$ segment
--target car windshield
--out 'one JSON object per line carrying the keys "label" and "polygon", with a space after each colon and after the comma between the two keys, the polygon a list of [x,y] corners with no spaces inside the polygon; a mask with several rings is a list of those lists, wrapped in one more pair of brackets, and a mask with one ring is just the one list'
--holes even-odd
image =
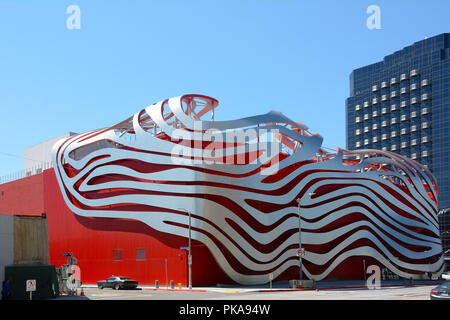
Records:
{"label": "car windshield", "polygon": [[450,282],[445,282],[438,286],[438,288],[443,289],[450,289]]}
{"label": "car windshield", "polygon": [[126,277],[120,277],[121,280],[130,280],[130,278]]}

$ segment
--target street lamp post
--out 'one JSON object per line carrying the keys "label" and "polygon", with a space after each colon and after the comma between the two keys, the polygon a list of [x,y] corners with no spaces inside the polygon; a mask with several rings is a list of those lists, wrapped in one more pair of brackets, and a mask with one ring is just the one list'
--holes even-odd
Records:
{"label": "street lamp post", "polygon": [[298,204],[298,208],[299,224],[299,249],[300,251],[298,255],[299,255],[299,274],[300,286],[302,282],[302,254],[301,250],[302,246],[301,235],[301,223],[300,204],[300,198],[297,198],[296,200]]}
{"label": "street lamp post", "polygon": [[[300,250],[298,255],[299,255],[299,274],[300,286],[302,283],[302,257],[304,253],[304,252],[302,249],[302,243],[301,226],[301,222],[300,203],[300,198],[297,198],[296,200],[298,204],[297,209],[298,207],[299,225],[299,250]],[[309,193],[309,196],[311,196],[315,194],[316,193],[313,192]]]}
{"label": "street lamp post", "polygon": [[185,209],[179,208],[179,209],[184,211],[188,213],[189,221],[188,226],[188,240],[189,238],[188,247],[188,285],[189,289],[192,289],[192,263],[191,244],[191,213],[190,211]]}
{"label": "street lamp post", "polygon": [[189,248],[188,259],[189,277],[189,289],[192,289],[192,264],[191,245],[191,215],[190,211],[188,211],[189,217]]}

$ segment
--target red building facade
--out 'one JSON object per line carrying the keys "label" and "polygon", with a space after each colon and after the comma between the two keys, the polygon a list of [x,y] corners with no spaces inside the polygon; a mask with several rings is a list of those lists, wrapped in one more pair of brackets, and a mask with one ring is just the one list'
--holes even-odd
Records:
{"label": "red building facade", "polygon": [[[95,283],[113,275],[125,275],[136,279],[142,284],[154,284],[157,279],[161,285],[165,285],[167,278],[169,282],[173,280],[177,283],[188,284],[187,252],[184,248],[188,245],[186,238],[165,234],[157,231],[142,222],[123,219],[99,218],[88,218],[77,216],[68,209],[61,194],[53,169],[48,169],[42,173],[0,185],[0,210],[1,214],[40,215],[45,213],[48,223],[49,230],[50,262],[57,267],[66,264],[67,258],[60,254],[70,252],[77,258],[83,283]],[[204,245],[193,240],[192,246],[193,262],[193,285],[224,283],[229,283],[230,279],[221,271]],[[166,260],[167,262],[167,276],[166,275]]]}
{"label": "red building facade", "polygon": [[[165,283],[188,283],[188,228],[192,230],[192,284],[197,286],[222,283],[263,284],[274,274],[274,281],[298,279],[300,260],[304,279],[365,279],[367,265],[383,266],[402,277],[420,277],[431,272],[442,272],[443,260],[437,215],[437,187],[434,178],[426,168],[408,158],[388,152],[373,150],[351,151],[339,149],[333,153],[321,147],[323,137],[310,133],[304,124],[295,122],[275,111],[262,115],[230,121],[213,121],[214,110],[218,103],[214,98],[198,95],[185,95],[155,103],[116,125],[59,140],[53,147],[52,160],[54,168],[37,175],[1,185],[0,214],[45,214],[48,219],[51,263],[58,267],[67,260],[60,254],[70,252],[77,258],[83,283],[93,283],[113,275],[130,276],[142,284]],[[306,253],[301,260],[295,255],[300,246]],[[201,120],[209,111],[212,121]],[[228,140],[231,131],[233,140]]]}
{"label": "red building facade", "polygon": [[[167,261],[167,280],[188,285],[187,238],[178,237],[157,231],[142,222],[122,219],[79,217],[68,209],[61,194],[53,169],[47,169],[43,173],[0,185],[0,210],[2,214],[38,215],[45,214],[48,221],[50,254],[50,263],[58,267],[67,263],[67,257],[61,256],[62,253],[71,252],[77,258],[83,284],[93,284],[112,275],[125,275],[138,280],[142,284],[153,285],[157,279],[160,285],[166,285],[166,259]],[[192,282],[194,286],[234,283],[220,268],[206,247],[193,239],[192,248],[193,261],[192,270]],[[343,262],[329,277],[339,279],[361,279],[365,278],[364,265],[375,264],[381,266],[376,260],[370,257],[351,257]],[[281,276],[274,281],[297,279],[299,274],[298,267],[292,267]],[[145,259],[136,256],[139,249],[145,249]]]}

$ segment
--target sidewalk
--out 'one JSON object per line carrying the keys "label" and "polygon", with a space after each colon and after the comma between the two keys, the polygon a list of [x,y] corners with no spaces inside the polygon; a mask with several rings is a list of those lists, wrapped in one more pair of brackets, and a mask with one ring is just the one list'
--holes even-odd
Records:
{"label": "sidewalk", "polygon": [[[272,282],[272,289],[269,284],[249,286],[234,284],[219,284],[216,286],[209,286],[193,287],[191,290],[184,286],[180,289],[176,285],[173,290],[169,286],[163,285],[158,287],[147,285],[141,285],[137,287],[146,290],[196,292],[222,292],[226,293],[237,292],[265,292],[288,291],[324,290],[369,290],[364,280],[325,280],[316,282],[316,288],[312,289],[303,288],[298,288],[294,289],[289,287],[289,281]],[[413,282],[400,280],[382,280],[380,284],[380,288],[387,288],[411,286],[436,286],[445,281],[441,279],[439,280],[413,280]],[[85,284],[83,288],[97,288],[97,285],[93,284]]]}

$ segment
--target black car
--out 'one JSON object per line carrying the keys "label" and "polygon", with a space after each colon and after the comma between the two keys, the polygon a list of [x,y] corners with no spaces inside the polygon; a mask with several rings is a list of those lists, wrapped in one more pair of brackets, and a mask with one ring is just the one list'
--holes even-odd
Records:
{"label": "black car", "polygon": [[443,300],[445,299],[450,300],[450,281],[449,283],[448,281],[441,284],[435,288],[431,290],[430,297],[431,300]]}
{"label": "black car", "polygon": [[138,285],[138,281],[130,279],[131,278],[125,277],[117,276],[113,276],[103,281],[98,281],[97,284],[99,289],[108,288],[112,288],[116,290],[123,289],[135,289]]}

